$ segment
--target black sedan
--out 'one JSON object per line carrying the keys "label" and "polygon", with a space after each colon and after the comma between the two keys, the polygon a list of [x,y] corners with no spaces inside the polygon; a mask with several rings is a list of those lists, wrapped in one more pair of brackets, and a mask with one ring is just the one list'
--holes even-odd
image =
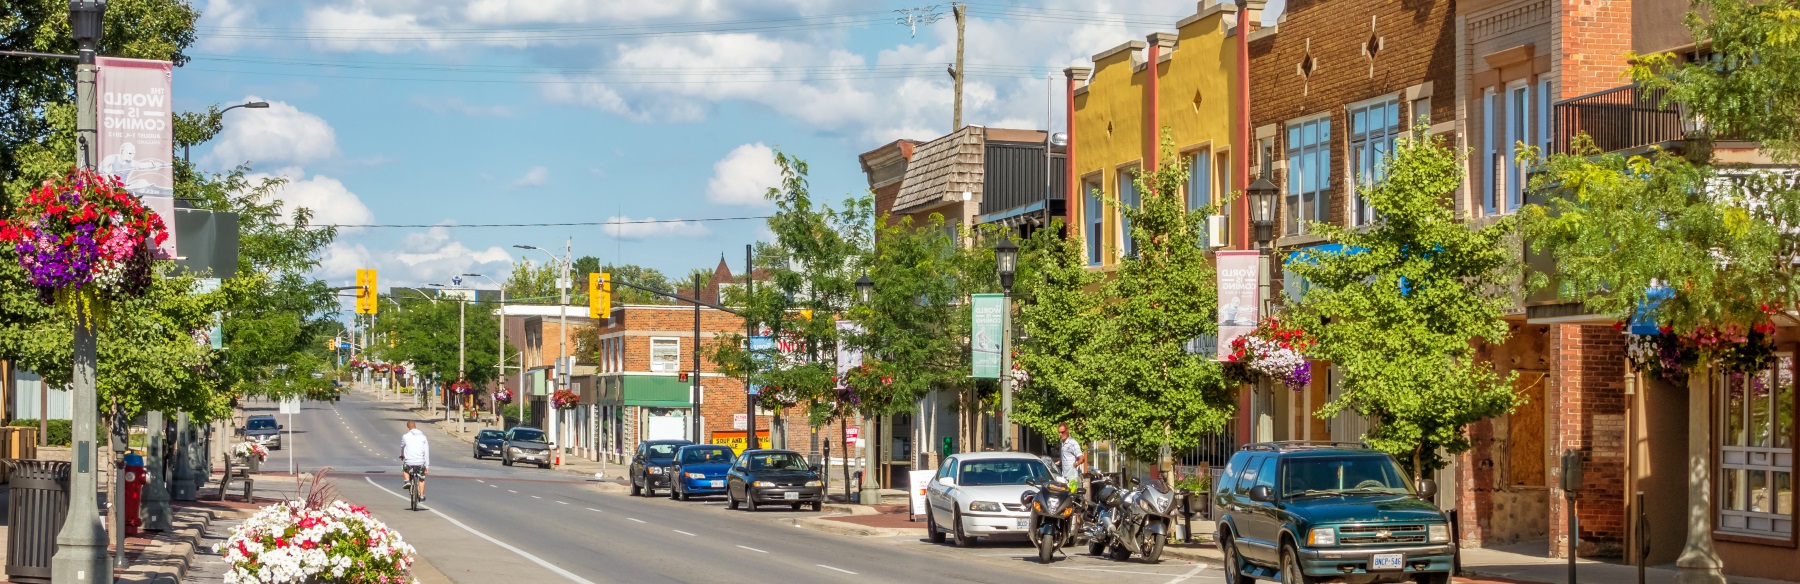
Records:
{"label": "black sedan", "polygon": [[548,468],[552,465],[551,446],[545,433],[542,429],[526,427],[516,427],[507,431],[504,437],[504,450],[502,454],[502,465],[511,466],[518,462],[529,462],[537,464],[541,468]]}
{"label": "black sedan", "polygon": [[821,511],[824,497],[824,489],[818,466],[809,464],[802,455],[795,451],[763,449],[746,451],[735,460],[727,478],[726,494],[729,508],[736,509],[742,501],[747,504],[748,510],[755,511],[763,504],[787,504],[797,511],[804,504],[810,504],[812,511]]}
{"label": "black sedan", "polygon": [[475,438],[474,451],[474,458],[479,460],[491,456],[502,457],[505,447],[505,436],[502,431],[494,429],[480,430]]}
{"label": "black sedan", "polygon": [[678,439],[641,441],[634,452],[628,476],[631,486],[631,495],[653,496],[658,486],[672,486],[671,480],[676,452],[680,447],[694,444],[690,441]]}

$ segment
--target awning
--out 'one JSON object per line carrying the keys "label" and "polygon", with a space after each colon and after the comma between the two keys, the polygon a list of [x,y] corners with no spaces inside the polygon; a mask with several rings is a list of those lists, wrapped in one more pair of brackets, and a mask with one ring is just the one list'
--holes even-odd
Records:
{"label": "awning", "polygon": [[690,407],[691,383],[680,381],[674,375],[627,375],[619,376],[622,394],[622,404],[628,406],[665,407]]}

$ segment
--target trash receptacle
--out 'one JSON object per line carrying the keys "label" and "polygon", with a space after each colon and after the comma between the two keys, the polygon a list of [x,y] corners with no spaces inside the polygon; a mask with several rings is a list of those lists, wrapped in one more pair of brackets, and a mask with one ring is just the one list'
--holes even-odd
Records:
{"label": "trash receptacle", "polygon": [[8,504],[9,522],[6,573],[12,582],[51,583],[51,561],[56,551],[56,538],[66,518],[69,504],[70,461],[17,460],[10,461],[9,500]]}

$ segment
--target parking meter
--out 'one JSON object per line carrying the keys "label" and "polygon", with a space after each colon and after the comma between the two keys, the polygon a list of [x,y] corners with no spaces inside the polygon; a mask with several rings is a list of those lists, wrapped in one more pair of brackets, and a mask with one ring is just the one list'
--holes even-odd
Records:
{"label": "parking meter", "polygon": [[1568,556],[1568,582],[1577,582],[1576,550],[1579,546],[1579,525],[1575,505],[1577,495],[1582,483],[1582,463],[1579,451],[1568,448],[1561,457],[1561,485],[1565,495],[1565,511],[1567,518]]}
{"label": "parking meter", "polygon": [[115,406],[113,414],[112,427],[110,432],[113,451],[117,454],[122,454],[127,450],[129,438],[128,420],[122,407]]}

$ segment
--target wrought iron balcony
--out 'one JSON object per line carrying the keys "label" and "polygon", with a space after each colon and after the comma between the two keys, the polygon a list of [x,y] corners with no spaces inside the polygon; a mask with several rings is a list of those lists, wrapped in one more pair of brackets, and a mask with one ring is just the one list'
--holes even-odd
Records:
{"label": "wrought iron balcony", "polygon": [[1582,133],[1588,134],[1600,150],[1607,152],[1636,150],[1685,140],[1696,127],[1676,105],[1662,103],[1667,90],[1642,88],[1634,84],[1602,91],[1557,102],[1553,107],[1555,128],[1553,146],[1557,153],[1566,153],[1571,139]]}

